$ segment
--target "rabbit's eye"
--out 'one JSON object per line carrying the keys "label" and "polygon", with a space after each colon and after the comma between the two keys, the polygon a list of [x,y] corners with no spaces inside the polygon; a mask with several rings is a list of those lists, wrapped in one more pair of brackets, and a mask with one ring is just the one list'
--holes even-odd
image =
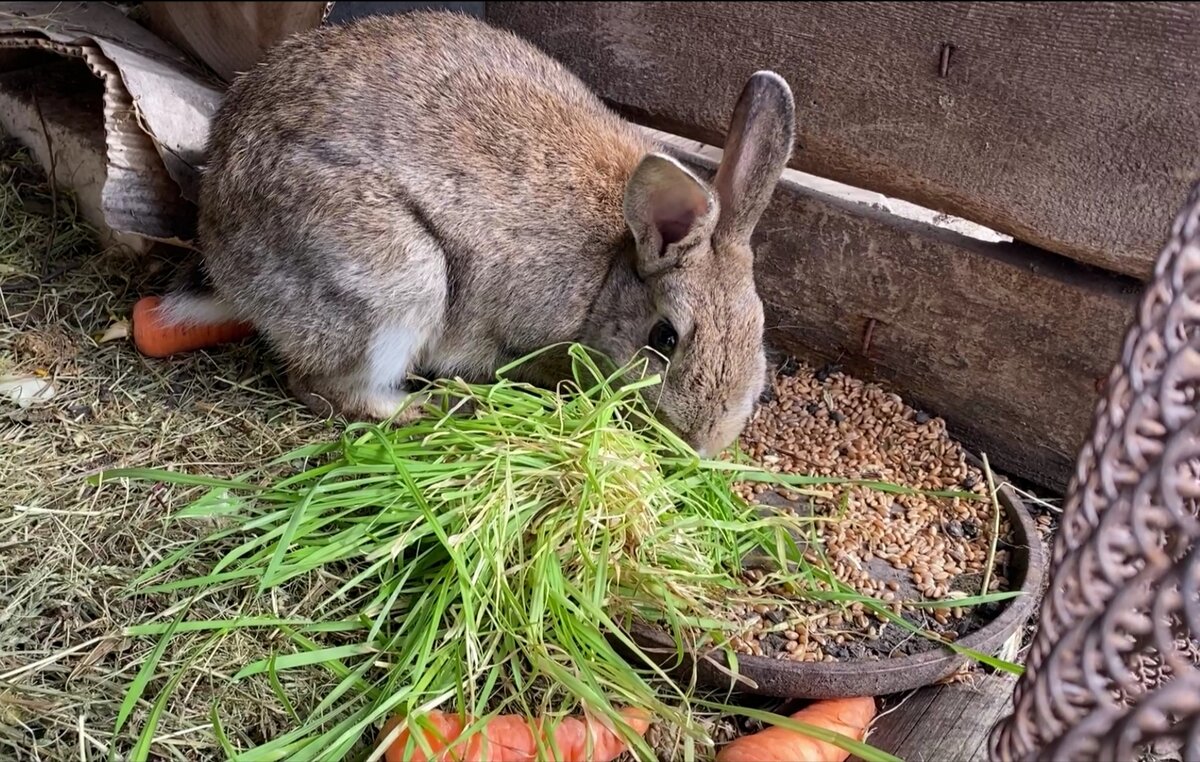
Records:
{"label": "rabbit's eye", "polygon": [[673,326],[667,320],[660,320],[652,329],[649,336],[649,343],[652,348],[665,356],[669,357],[673,352],[677,344],[678,338],[677,334]]}

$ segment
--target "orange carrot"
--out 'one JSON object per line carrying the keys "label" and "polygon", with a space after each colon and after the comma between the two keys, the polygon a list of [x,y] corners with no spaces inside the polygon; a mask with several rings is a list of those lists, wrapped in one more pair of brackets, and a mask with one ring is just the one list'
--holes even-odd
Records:
{"label": "orange carrot", "polygon": [[[778,726],[771,726],[759,732],[739,738],[725,746],[717,755],[716,762],[844,762],[851,754],[832,744],[818,740],[804,734]],[[874,698],[864,697],[822,701],[816,702],[791,715],[791,719],[828,730],[862,741],[875,714]]]}
{"label": "orange carrot", "polygon": [[[385,762],[536,762],[537,746],[533,730],[526,719],[517,715],[499,715],[491,719],[465,742],[452,749],[448,748],[473,721],[467,718],[435,711],[426,716],[434,731],[426,731],[424,736],[435,756],[429,759],[415,740],[408,750],[409,729],[404,729],[385,751]],[[611,762],[627,749],[621,736],[597,719],[589,716],[585,719],[567,717],[554,728],[553,739],[543,739],[543,748],[559,762]],[[640,735],[644,735],[649,726],[649,715],[641,710],[623,707],[620,712],[624,720]],[[398,716],[392,718],[381,731],[379,741],[383,740],[404,718]],[[543,724],[539,721],[537,725],[539,731]]]}
{"label": "orange carrot", "polygon": [[164,323],[157,309],[161,301],[159,297],[149,296],[141,298],[134,306],[132,318],[134,344],[143,355],[160,358],[183,352],[212,347],[222,344],[238,341],[251,335],[254,331],[251,324],[231,321],[206,324],[169,325]]}

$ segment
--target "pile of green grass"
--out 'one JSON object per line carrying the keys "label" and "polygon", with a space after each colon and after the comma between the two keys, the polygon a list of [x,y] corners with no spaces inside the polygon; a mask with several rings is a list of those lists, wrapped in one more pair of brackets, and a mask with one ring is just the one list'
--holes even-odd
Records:
{"label": "pile of green grass", "polygon": [[[145,470],[107,472],[100,478],[139,478],[210,487],[203,497],[177,514],[176,520],[216,520],[219,530],[161,560],[134,583],[139,592],[202,596],[252,586],[264,597],[318,575],[335,575],[341,587],[304,620],[254,617],[217,621],[188,621],[184,604],[174,620],[133,629],[131,635],[159,635],[161,640],[134,680],[116,724],[119,732],[151,682],[169,638],[188,632],[210,634],[196,659],[235,629],[253,627],[284,636],[288,645],[269,659],[245,665],[232,679],[267,679],[296,724],[293,731],[249,748],[234,748],[222,726],[219,705],[211,717],[228,758],[247,761],[341,759],[353,752],[378,759],[369,742],[379,724],[397,714],[414,730],[433,709],[479,717],[474,730],[496,713],[514,713],[550,721],[583,711],[611,721],[640,759],[655,758],[649,745],[620,720],[620,706],[637,706],[680,729],[686,759],[713,745],[696,713],[717,706],[675,680],[627,634],[633,621],[656,624],[674,637],[678,653],[724,647],[733,627],[723,613],[740,602],[790,607],[801,597],[865,601],[887,616],[886,605],[856,595],[824,569],[805,562],[793,536],[811,533],[813,518],[762,516],[731,489],[735,480],[773,481],[799,490],[841,480],[783,476],[729,462],[702,459],[654,418],[642,392],[659,381],[630,367],[605,376],[582,347],[574,346],[575,382],[553,392],[500,379],[485,386],[445,380],[428,389],[429,415],[403,428],[351,425],[339,442],[304,447],[279,459],[305,469],[273,485]],[[293,669],[328,669],[336,682],[324,699],[302,712],[295,709],[279,675]],[[187,669],[174,673],[155,699],[133,759],[147,758],[157,718]],[[203,576],[180,578],[176,569],[202,545],[222,547],[224,557]],[[750,591],[741,576],[742,559],[752,551],[775,568]],[[876,749],[825,732],[823,736],[869,760],[892,758]],[[766,589],[788,591],[788,597],[770,601]]]}

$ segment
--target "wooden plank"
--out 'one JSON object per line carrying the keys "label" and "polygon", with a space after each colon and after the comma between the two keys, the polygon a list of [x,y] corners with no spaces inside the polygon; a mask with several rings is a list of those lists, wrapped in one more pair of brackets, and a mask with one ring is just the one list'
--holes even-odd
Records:
{"label": "wooden plank", "polygon": [[[1056,489],[1065,489],[1079,448],[1089,431],[1097,391],[1116,360],[1142,286],[1136,281],[1093,270],[1021,244],[985,242],[818,193],[784,179],[755,234],[757,281],[766,312],[767,341],[775,348],[812,361],[835,361],[860,377],[878,379],[900,391],[909,402],[945,419],[953,434],[975,452],[986,452],[995,468]],[[716,165],[701,155],[670,149],[706,176]]]}
{"label": "wooden plank", "polygon": [[992,727],[1008,710],[1015,679],[1006,676],[990,675],[973,684],[959,684],[929,687],[921,690],[894,711],[879,718],[867,740],[872,745],[909,762],[972,762],[986,758],[987,740]]}
{"label": "wooden plank", "polygon": [[[910,718],[922,716],[937,697],[940,689],[935,687],[922,689],[898,696],[884,697],[877,699],[880,714],[872,726],[866,742],[879,749],[887,751],[900,748],[911,734],[915,726]],[[862,762],[855,757],[852,757],[853,762]]]}
{"label": "wooden plank", "polygon": [[[572,69],[618,109],[647,125],[721,146],[731,110],[747,75],[760,68],[775,69],[790,82],[796,95],[798,149],[792,167],[960,216],[1077,260],[1147,280],[1169,221],[1200,170],[1200,101],[1195,53],[1200,47],[1200,3],[558,3],[506,2],[487,5],[488,20],[530,39]],[[943,68],[944,45],[953,46]]]}
{"label": "wooden plank", "polygon": [[331,24],[343,24],[363,17],[375,15],[392,15],[405,13],[417,10],[442,10],[465,14],[481,18],[484,16],[484,2],[381,2],[377,1],[361,2],[348,2],[342,0],[333,4],[326,21]]}
{"label": "wooden plank", "polygon": [[289,35],[316,27],[322,22],[327,4],[322,2],[144,2],[149,29],[202,61],[227,82],[259,61],[266,50]]}

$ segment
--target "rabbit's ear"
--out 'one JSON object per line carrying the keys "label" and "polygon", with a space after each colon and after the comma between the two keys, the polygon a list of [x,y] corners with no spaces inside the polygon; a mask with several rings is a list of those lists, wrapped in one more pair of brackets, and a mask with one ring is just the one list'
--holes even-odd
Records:
{"label": "rabbit's ear", "polygon": [[679,265],[683,246],[670,251],[670,246],[684,240],[691,233],[703,227],[711,227],[716,210],[713,196],[703,182],[677,161],[662,154],[650,153],[642,160],[626,185],[624,200],[624,213],[627,223],[635,238],[638,253],[637,266],[641,277],[649,277]]}
{"label": "rabbit's ear", "polygon": [[714,180],[722,216],[717,225],[717,234],[748,242],[760,217],[766,208],[780,176],[790,157],[794,139],[795,122],[793,94],[786,81],[774,72],[760,71],[752,75],[743,89],[733,113],[721,163]]}

